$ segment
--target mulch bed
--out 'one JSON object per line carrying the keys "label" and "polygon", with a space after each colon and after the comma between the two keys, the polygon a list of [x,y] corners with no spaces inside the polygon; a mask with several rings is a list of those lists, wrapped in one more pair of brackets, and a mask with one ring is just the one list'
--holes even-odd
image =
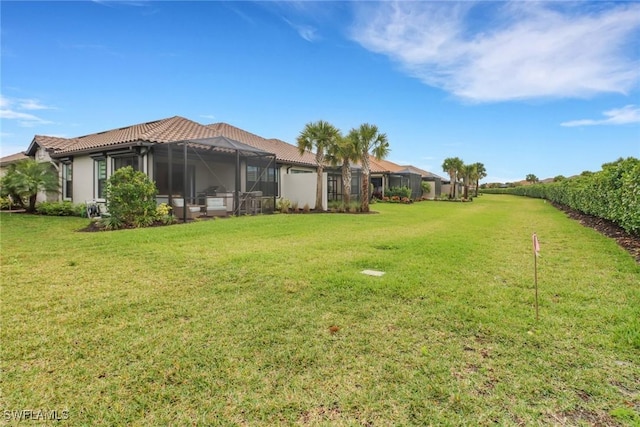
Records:
{"label": "mulch bed", "polygon": [[637,262],[640,263],[640,236],[630,234],[620,227],[608,220],[586,214],[567,207],[554,203],[553,206],[565,212],[567,216],[579,222],[584,226],[589,227],[608,237],[615,239],[619,246],[620,246],[632,255]]}

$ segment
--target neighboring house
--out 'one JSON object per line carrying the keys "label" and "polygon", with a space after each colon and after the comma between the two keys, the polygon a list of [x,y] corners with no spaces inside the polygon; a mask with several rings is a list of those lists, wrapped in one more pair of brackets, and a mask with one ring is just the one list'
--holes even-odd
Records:
{"label": "neighboring house", "polygon": [[423,197],[430,199],[434,199],[441,196],[442,192],[442,182],[444,178],[433,173],[416,167],[414,166],[408,165],[403,167],[410,172],[413,173],[420,174],[422,182],[426,182],[430,184],[430,192]]}
{"label": "neighboring house", "polygon": [[411,190],[411,199],[419,199],[422,195],[421,182],[422,178],[421,174],[412,169],[414,167],[406,166],[402,166],[384,159],[380,160],[370,157],[371,180],[372,186],[372,192],[375,197],[383,197],[385,189],[393,187],[409,187]]}
{"label": "neighboring house", "polygon": [[10,155],[0,158],[0,178],[6,175],[6,173],[10,164],[16,163],[22,160],[30,159],[24,152],[14,154]]}
{"label": "neighboring house", "polygon": [[[23,152],[18,153],[7,156],[0,158],[0,178],[4,177],[8,170],[10,165],[31,158]],[[52,193],[40,192],[37,196],[37,202],[46,201],[56,201],[58,198],[56,194]],[[52,166],[55,167],[55,163],[52,163]]]}

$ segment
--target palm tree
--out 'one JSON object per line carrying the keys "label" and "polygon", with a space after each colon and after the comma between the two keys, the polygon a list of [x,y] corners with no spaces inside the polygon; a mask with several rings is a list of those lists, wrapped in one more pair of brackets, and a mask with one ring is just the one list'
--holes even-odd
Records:
{"label": "palm tree", "polygon": [[337,143],[329,146],[327,155],[328,159],[334,167],[341,163],[341,168],[343,187],[343,206],[348,207],[350,203],[352,175],[351,170],[351,163],[358,160],[357,146],[357,142],[351,133],[346,137],[341,136],[337,139]]}
{"label": "palm tree", "polygon": [[10,165],[6,175],[2,178],[1,185],[3,193],[7,193],[18,199],[17,202],[24,206],[24,199],[28,199],[28,205],[26,208],[28,212],[35,212],[35,207],[37,199],[37,195],[41,192],[53,192],[58,191],[60,185],[57,172],[53,168],[52,164],[44,162],[38,162],[32,159],[28,159]]}
{"label": "palm tree", "polygon": [[463,196],[466,200],[468,197],[468,191],[471,181],[475,182],[475,178],[477,174],[476,165],[475,163],[473,164],[463,165],[462,169],[461,167],[464,189],[464,194]]}
{"label": "palm tree", "polygon": [[538,177],[534,174],[527,174],[525,180],[530,183],[535,183],[539,181]]}
{"label": "palm tree", "polygon": [[315,210],[322,210],[323,188],[322,184],[323,180],[324,165],[325,155],[328,147],[335,143],[340,134],[338,129],[326,121],[318,120],[320,121],[307,123],[297,138],[297,143],[300,154],[302,154],[306,151],[311,152],[315,151],[315,157],[317,169],[317,188]]}
{"label": "palm tree", "polygon": [[351,129],[347,138],[352,139],[357,149],[357,158],[362,164],[361,212],[369,212],[369,198],[370,168],[369,157],[370,155],[379,160],[387,156],[390,151],[387,135],[384,133],[380,133],[377,126],[365,123],[357,129]]}
{"label": "palm tree", "polygon": [[462,160],[458,157],[454,157],[452,158],[446,158],[442,165],[443,170],[449,174],[451,185],[449,197],[451,199],[456,199],[456,192],[458,172],[461,170],[464,164]]}
{"label": "palm tree", "polygon": [[475,183],[476,183],[475,190],[475,197],[478,197],[479,180],[480,180],[486,177],[487,175],[486,169],[483,163],[478,162],[474,164],[476,168]]}

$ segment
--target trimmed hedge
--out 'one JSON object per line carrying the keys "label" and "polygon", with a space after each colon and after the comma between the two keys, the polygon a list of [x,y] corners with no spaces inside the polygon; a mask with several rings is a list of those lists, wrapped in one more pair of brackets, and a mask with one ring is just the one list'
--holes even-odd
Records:
{"label": "trimmed hedge", "polygon": [[35,208],[37,213],[41,215],[54,216],[77,216],[79,217],[86,216],[86,207],[82,204],[74,204],[69,201],[63,201],[61,202],[57,201],[55,202],[39,202]]}
{"label": "trimmed hedge", "polygon": [[601,171],[594,173],[584,173],[577,177],[546,184],[538,184],[498,189],[483,189],[483,193],[504,194],[511,194],[545,199],[591,215],[610,220],[632,234],[640,235],[640,160],[632,157],[624,159],[621,158],[614,162],[604,164]]}

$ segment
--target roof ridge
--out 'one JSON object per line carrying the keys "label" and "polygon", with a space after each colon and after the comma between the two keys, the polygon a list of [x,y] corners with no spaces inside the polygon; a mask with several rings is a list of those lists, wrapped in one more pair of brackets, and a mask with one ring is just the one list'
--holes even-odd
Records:
{"label": "roof ridge", "polygon": [[165,130],[174,124],[182,123],[187,122],[202,126],[204,125],[183,117],[177,116],[178,115],[148,123],[144,123],[137,125],[132,126],[143,126],[149,124],[157,124],[152,127],[141,132],[137,137],[139,139],[151,141],[154,135]]}
{"label": "roof ridge", "polygon": [[242,132],[258,138],[267,141],[269,141],[269,139],[245,130],[236,126],[230,124],[225,122],[219,122],[211,124],[205,126],[213,128],[213,126],[222,125],[224,125],[235,129]]}
{"label": "roof ridge", "polygon": [[120,131],[138,126],[152,125],[160,122],[164,122],[171,119],[175,118],[180,116],[172,116],[164,119],[152,120],[147,122],[137,123],[126,126],[111,129],[103,131],[97,132],[75,137],[72,139],[80,139],[89,137],[108,133],[118,131]]}

